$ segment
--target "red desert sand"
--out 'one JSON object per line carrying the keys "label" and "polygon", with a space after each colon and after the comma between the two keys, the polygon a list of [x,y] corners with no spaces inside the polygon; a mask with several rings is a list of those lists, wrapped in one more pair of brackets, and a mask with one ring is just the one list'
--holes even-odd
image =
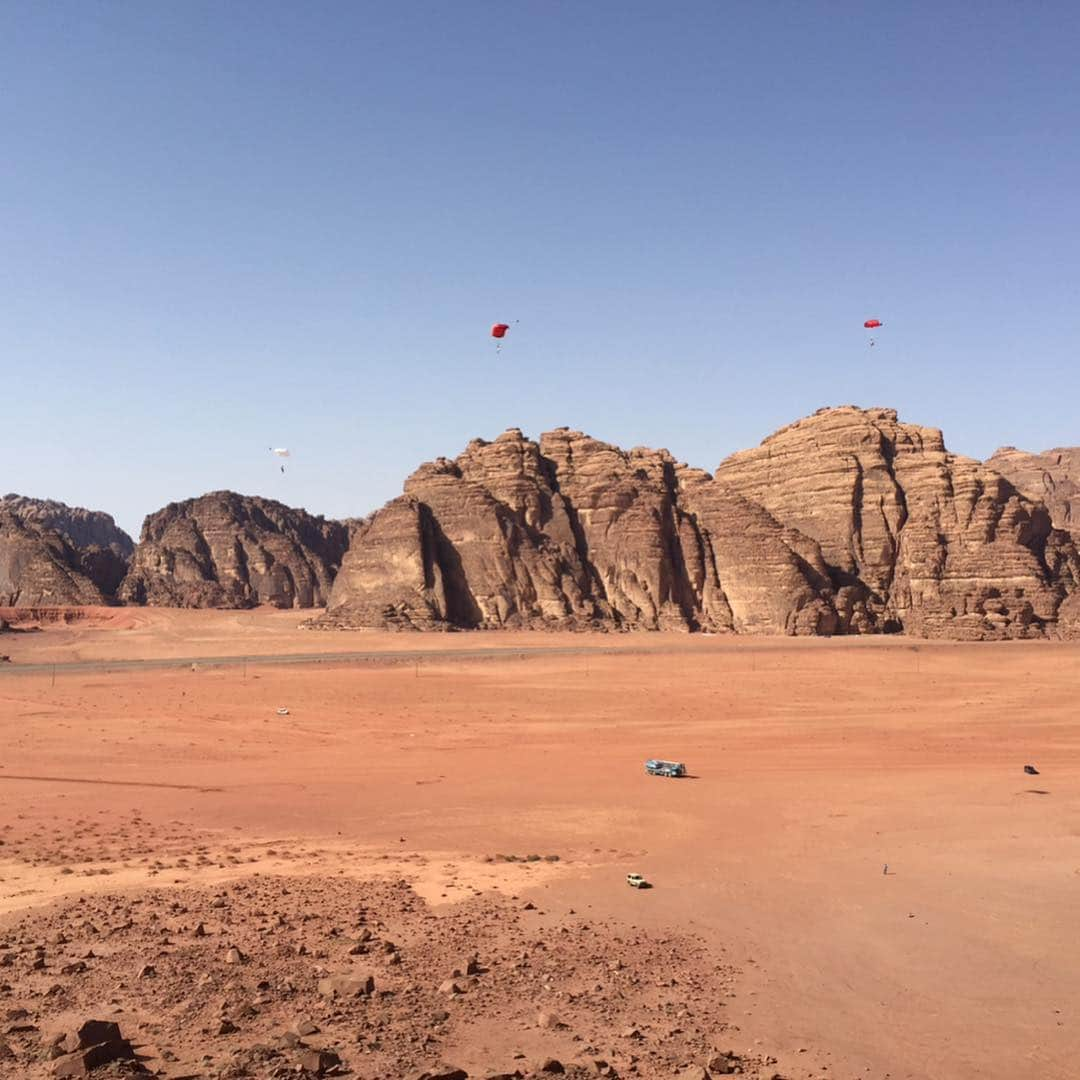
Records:
{"label": "red desert sand", "polygon": [[[1080,644],[928,644],[899,638],[804,640],[649,634],[394,634],[303,631],[294,613],[101,610],[0,638],[0,814],[0,1076],[81,1075],[103,1057],[93,1076],[130,1075],[140,1067],[165,1077],[398,1076],[712,1076],[734,1070],[760,1078],[1071,1078],[1078,1075],[1080,855]],[[684,760],[691,776],[676,781],[645,775],[646,757]],[[627,888],[629,872],[643,873],[653,889]]]}

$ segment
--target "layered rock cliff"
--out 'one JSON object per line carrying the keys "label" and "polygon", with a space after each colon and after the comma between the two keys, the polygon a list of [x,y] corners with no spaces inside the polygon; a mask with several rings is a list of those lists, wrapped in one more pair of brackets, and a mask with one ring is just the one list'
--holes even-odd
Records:
{"label": "layered rock cliff", "polygon": [[81,552],[59,533],[23,519],[10,510],[0,508],[0,607],[43,607],[77,605],[100,605],[108,602],[108,598],[91,576],[92,568],[84,563]]}
{"label": "layered rock cliff", "polygon": [[978,639],[1056,635],[1077,631],[1080,560],[1069,534],[1053,527],[1047,509],[1025,497],[998,472],[946,451],[940,431],[900,423],[894,410],[825,409],[722,463],[713,476],[678,463],[665,450],[621,449],[564,428],[543,435],[537,444],[513,428],[491,443],[475,439],[458,458],[424,464],[406,482],[405,493],[359,527],[331,593],[324,624],[417,627],[607,627],[805,634],[899,632]]}
{"label": "layered rock cliff", "polygon": [[324,605],[348,542],[348,527],[269,500],[227,492],[217,492],[170,505],[147,517],[129,571],[120,588],[120,597],[127,603],[194,608],[207,607],[250,607],[265,603],[282,608],[305,608]]}
{"label": "layered rock cliff", "polygon": [[134,543],[131,537],[116,525],[114,519],[107,513],[69,506],[59,501],[48,499],[35,499],[15,494],[0,496],[0,509],[10,510],[23,520],[60,533],[74,546],[81,549],[98,548],[110,550],[123,559],[129,559],[134,551]]}
{"label": "layered rock cliff", "polygon": [[[544,435],[538,445],[513,428],[491,443],[475,439],[455,461],[443,459],[423,466],[406,481],[405,495],[376,514],[355,538],[332,593],[327,618],[334,625],[445,627],[598,627],[831,632],[836,626],[817,546],[736,496],[713,490],[706,475],[679,466],[666,451],[625,451],[564,428]],[[720,580],[738,566],[730,590]]]}
{"label": "layered rock cliff", "polygon": [[986,462],[987,466],[1002,474],[1030,500],[1042,502],[1048,509],[1054,526],[1071,532],[1075,537],[1080,538],[1080,447],[1059,448],[1039,453],[1028,453],[1012,447],[1002,447]]}
{"label": "layered rock cliff", "polygon": [[1068,534],[1054,528],[1045,507],[1024,497],[1006,478],[984,464],[947,452],[940,431],[899,422],[893,409],[827,409],[778,431],[756,448],[733,455],[718,467],[715,481],[766,508],[774,516],[816,540],[828,565],[841,627],[858,632],[900,629],[920,635],[975,639],[1037,636],[1058,631],[1059,608],[1080,579],[1076,548]]}
{"label": "layered rock cliff", "polygon": [[111,602],[126,571],[133,545],[130,537],[116,526],[109,514],[69,506],[53,500],[41,500],[10,494],[0,498],[0,606],[46,606],[93,605]]}

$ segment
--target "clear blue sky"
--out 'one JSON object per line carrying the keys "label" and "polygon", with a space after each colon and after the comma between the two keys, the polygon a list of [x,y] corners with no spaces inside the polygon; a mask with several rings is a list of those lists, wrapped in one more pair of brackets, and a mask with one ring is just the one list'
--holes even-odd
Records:
{"label": "clear blue sky", "polygon": [[[515,425],[532,434],[565,423],[622,445],[659,445],[703,468],[824,404],[894,405],[905,419],[942,427],[950,448],[982,458],[1004,442],[1035,449],[1080,442],[1080,7],[1074,3],[536,2],[67,2],[0,2],[0,489],[108,510],[132,533],[148,511],[218,487],[265,495],[333,517],[365,513],[395,495],[415,464]],[[499,357],[487,333],[495,320],[515,323]],[[296,456],[284,477],[266,450],[288,445]],[[871,350],[861,322],[874,315],[887,324]]]}

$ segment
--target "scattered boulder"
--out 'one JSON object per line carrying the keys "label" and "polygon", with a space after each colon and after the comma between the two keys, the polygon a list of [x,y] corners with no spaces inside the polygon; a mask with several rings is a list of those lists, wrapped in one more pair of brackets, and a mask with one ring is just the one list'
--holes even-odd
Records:
{"label": "scattered boulder", "polygon": [[375,979],[370,973],[361,975],[357,974],[328,976],[319,980],[317,988],[319,994],[330,999],[341,998],[352,998],[372,995],[375,988]]}
{"label": "scattered boulder", "polygon": [[303,1047],[294,1052],[294,1060],[296,1064],[316,1076],[324,1076],[331,1070],[342,1065],[342,1061],[338,1054],[329,1050]]}
{"label": "scattered boulder", "polygon": [[114,1022],[95,1020],[88,1020],[72,1034],[62,1036],[54,1045],[63,1050],[71,1049],[55,1060],[51,1070],[54,1077],[86,1077],[92,1070],[115,1061],[132,1061],[136,1057],[131,1043],[121,1035],[119,1025]]}
{"label": "scattered boulder", "polygon": [[711,1057],[707,1063],[707,1067],[710,1073],[720,1075],[725,1075],[734,1073],[739,1063],[739,1058],[729,1053],[718,1053]]}

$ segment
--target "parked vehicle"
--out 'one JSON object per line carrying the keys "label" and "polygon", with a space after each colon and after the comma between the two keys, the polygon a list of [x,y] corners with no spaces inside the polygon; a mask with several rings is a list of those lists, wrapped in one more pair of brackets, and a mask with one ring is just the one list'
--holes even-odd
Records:
{"label": "parked vehicle", "polygon": [[631,887],[639,889],[644,888],[648,888],[649,884],[641,874],[633,873],[629,873],[627,876],[627,884]]}
{"label": "parked vehicle", "polygon": [[650,759],[645,762],[645,771],[651,775],[667,777],[682,777],[686,775],[686,768],[683,763],[658,759]]}

